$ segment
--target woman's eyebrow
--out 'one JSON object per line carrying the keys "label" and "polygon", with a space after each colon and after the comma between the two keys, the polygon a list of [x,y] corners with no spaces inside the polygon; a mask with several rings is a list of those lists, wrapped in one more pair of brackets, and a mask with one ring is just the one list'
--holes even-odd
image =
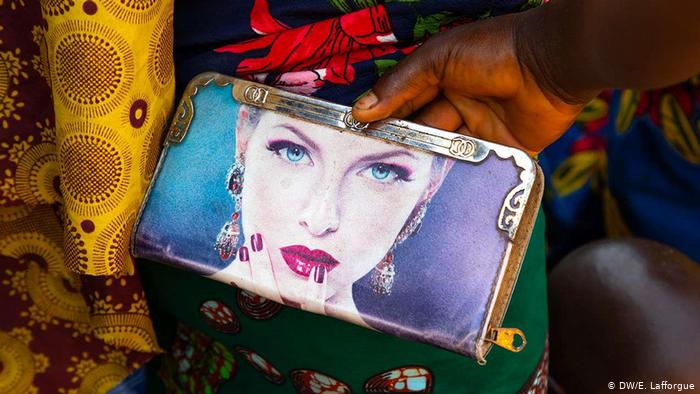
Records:
{"label": "woman's eyebrow", "polygon": [[357,162],[379,161],[396,157],[407,157],[418,161],[418,157],[414,155],[414,154],[407,150],[401,149],[394,150],[365,156],[364,156]]}
{"label": "woman's eyebrow", "polygon": [[283,123],[276,126],[276,127],[280,127],[284,128],[288,130],[299,137],[302,141],[314,150],[318,152],[318,147],[316,143],[299,129],[292,125],[287,123]]}

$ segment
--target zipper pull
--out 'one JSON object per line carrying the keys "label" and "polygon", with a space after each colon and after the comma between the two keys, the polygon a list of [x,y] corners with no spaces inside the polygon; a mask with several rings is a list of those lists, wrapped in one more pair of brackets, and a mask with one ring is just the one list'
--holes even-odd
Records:
{"label": "zipper pull", "polygon": [[[512,352],[519,352],[524,349],[527,343],[526,339],[522,331],[516,328],[491,328],[486,336],[485,341],[489,342]],[[515,346],[516,337],[520,337],[520,344]]]}

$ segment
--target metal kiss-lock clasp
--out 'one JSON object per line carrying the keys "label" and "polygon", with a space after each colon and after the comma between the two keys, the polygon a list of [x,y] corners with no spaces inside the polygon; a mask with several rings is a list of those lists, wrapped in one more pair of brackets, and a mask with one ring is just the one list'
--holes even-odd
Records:
{"label": "metal kiss-lock clasp", "polygon": [[[485,341],[489,342],[512,352],[519,352],[524,349],[527,343],[526,339],[522,331],[516,328],[491,328],[486,336]],[[520,337],[521,344],[515,345],[516,337]]]}
{"label": "metal kiss-lock clasp", "polygon": [[255,85],[251,85],[246,87],[243,93],[243,97],[246,102],[253,104],[265,104],[269,93],[269,90],[263,87]]}
{"label": "metal kiss-lock clasp", "polygon": [[366,123],[360,122],[353,117],[351,111],[347,111],[344,115],[343,119],[343,123],[349,128],[356,131],[362,131],[366,129],[369,125],[369,123]]}

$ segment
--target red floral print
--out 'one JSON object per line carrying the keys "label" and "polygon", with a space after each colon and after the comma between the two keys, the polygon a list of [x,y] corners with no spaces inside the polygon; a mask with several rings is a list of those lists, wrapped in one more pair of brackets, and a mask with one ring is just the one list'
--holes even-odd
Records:
{"label": "red floral print", "polygon": [[[391,44],[396,43],[396,38],[392,32],[387,12],[383,6],[377,6],[358,11],[335,18],[296,28],[279,31],[237,44],[226,45],[215,50],[220,53],[234,53],[238,54],[254,50],[269,49],[265,56],[255,58],[250,57],[240,62],[236,70],[237,76],[245,76],[254,78],[254,74],[271,72],[284,73],[306,70],[313,70],[319,78],[314,83],[314,87],[320,87],[323,81],[345,85],[352,83],[355,78],[355,70],[353,64],[396,52],[397,48]],[[262,32],[274,31],[285,26],[270,16],[265,4],[266,0],[256,0],[251,17],[253,30]],[[306,45],[310,42],[319,43],[319,45]]]}

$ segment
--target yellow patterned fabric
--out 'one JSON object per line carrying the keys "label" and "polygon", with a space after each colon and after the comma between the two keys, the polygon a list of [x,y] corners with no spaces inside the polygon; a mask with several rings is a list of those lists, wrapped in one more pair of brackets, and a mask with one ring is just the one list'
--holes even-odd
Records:
{"label": "yellow patterned fabric", "polygon": [[43,15],[47,22],[46,49],[56,122],[56,154],[66,215],[64,233],[67,253],[64,261],[70,270],[83,274],[104,275],[133,272],[133,262],[128,252],[129,236],[133,227],[136,214],[154,168],[154,153],[161,142],[161,136],[173,104],[174,95],[173,36],[173,0],[42,1]]}
{"label": "yellow patterned fabric", "polygon": [[128,252],[129,235],[139,206],[155,166],[163,134],[174,100],[173,39],[173,0],[48,0],[42,1],[0,0],[0,306],[0,394],[44,392],[75,393],[92,392],[105,393],[159,351],[141,283]]}
{"label": "yellow patterned fabric", "polygon": [[[113,296],[90,301],[98,306],[89,304],[83,294],[90,282],[84,282],[85,277],[67,270],[63,263],[63,252],[59,246],[62,239],[62,228],[51,206],[43,205],[32,210],[28,216],[8,223],[0,223],[0,301],[3,306],[3,317],[0,324],[0,394],[31,393],[105,393],[118,384],[134,369],[148,361],[157,347],[142,292],[129,289],[125,280],[101,277],[100,281],[112,281],[109,286],[122,287],[133,295],[127,299],[115,291],[116,298],[134,301],[119,308]],[[101,315],[112,320],[110,327],[99,327]]]}

